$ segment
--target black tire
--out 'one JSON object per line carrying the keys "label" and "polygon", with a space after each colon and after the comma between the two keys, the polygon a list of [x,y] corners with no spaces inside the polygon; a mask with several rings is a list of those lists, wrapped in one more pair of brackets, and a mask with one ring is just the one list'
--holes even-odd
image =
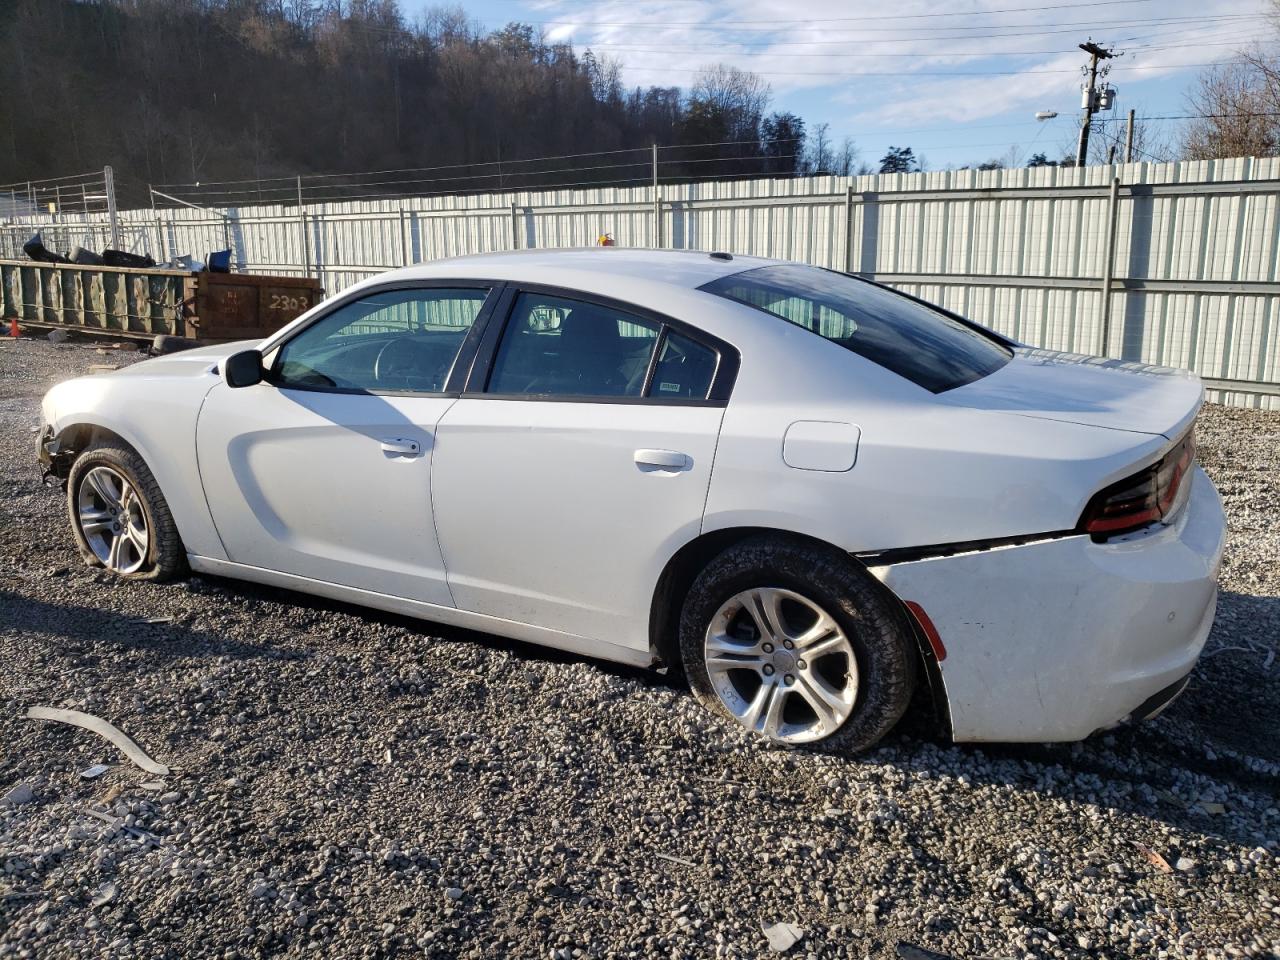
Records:
{"label": "black tire", "polygon": [[738,720],[715,691],[704,657],[708,627],[724,605],[742,592],[758,588],[777,588],[799,594],[831,616],[849,641],[857,666],[857,689],[851,711],[835,731],[805,744],[846,754],[866,750],[883,738],[902,717],[910,703],[917,679],[918,655],[910,626],[900,606],[854,562],[839,551],[781,535],[765,535],[742,541],[713,559],[693,583],[685,599],[680,620],[680,647],[684,669],[696,698],[712,712],[737,724]]}
{"label": "black tire", "polygon": [[196,348],[202,345],[200,341],[196,339],[171,335],[158,334],[154,337],[149,350],[150,356],[161,356]]}
{"label": "black tire", "polygon": [[115,572],[121,578],[161,582],[187,573],[186,553],[171,513],[156,481],[145,461],[133,450],[124,446],[105,443],[89,447],[74,461],[68,477],[67,490],[68,514],[77,545],[87,566],[102,568],[106,566],[93,550],[82,528],[78,508],[80,492],[89,472],[96,467],[107,467],[123,476],[135,489],[147,527],[147,550],[141,566],[134,572]]}

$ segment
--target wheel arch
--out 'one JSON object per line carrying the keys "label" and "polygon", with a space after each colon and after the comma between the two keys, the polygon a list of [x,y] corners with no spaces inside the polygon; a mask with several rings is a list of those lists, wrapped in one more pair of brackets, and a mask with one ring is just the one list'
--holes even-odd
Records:
{"label": "wheel arch", "polygon": [[713,558],[738,543],[756,536],[771,536],[801,542],[826,552],[838,554],[851,566],[857,569],[900,609],[904,621],[911,629],[920,666],[926,682],[917,686],[917,697],[927,700],[927,708],[934,720],[934,726],[949,734],[949,708],[937,658],[918,621],[900,598],[858,558],[829,542],[813,536],[779,528],[744,526],[719,529],[702,534],[681,546],[670,558],[659,576],[652,596],[649,629],[651,651],[656,664],[674,670],[680,669],[679,636],[679,617],[687,594],[698,574]]}
{"label": "wheel arch", "polygon": [[123,435],[101,424],[86,420],[79,420],[63,425],[56,432],[51,426],[45,438],[45,448],[49,455],[49,472],[61,480],[66,480],[75,461],[84,451],[95,445],[105,442],[122,445],[149,463],[148,459],[138,447]]}

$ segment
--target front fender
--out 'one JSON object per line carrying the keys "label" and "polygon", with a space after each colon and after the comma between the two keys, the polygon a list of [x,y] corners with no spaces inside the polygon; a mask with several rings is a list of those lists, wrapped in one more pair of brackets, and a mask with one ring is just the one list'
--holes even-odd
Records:
{"label": "front fender", "polygon": [[206,503],[195,457],[195,433],[201,404],[209,389],[218,382],[216,375],[200,378],[132,377],[94,376],[65,381],[49,391],[41,405],[47,430],[55,440],[76,436],[83,443],[93,430],[112,433],[135,449],[147,464],[158,482],[187,551],[225,560],[225,555]]}

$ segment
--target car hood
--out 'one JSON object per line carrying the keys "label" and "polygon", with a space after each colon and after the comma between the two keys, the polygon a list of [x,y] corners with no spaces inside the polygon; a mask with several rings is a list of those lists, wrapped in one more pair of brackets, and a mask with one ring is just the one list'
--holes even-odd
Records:
{"label": "car hood", "polygon": [[1177,437],[1194,419],[1204,398],[1200,378],[1189,371],[1113,359],[1018,347],[1009,364],[985,378],[941,394],[937,399],[947,404],[1020,416],[1073,423],[1144,434]]}
{"label": "car hood", "polygon": [[192,376],[203,375],[211,367],[232,354],[256,347],[260,341],[250,340],[207,345],[148,359],[111,372],[109,376],[118,377],[141,376],[145,377]]}

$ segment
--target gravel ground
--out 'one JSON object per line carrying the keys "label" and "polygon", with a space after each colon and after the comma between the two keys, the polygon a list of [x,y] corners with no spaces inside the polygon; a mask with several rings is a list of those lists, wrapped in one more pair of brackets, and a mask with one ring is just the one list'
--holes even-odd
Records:
{"label": "gravel ground", "polygon": [[[130,357],[84,345],[25,340],[0,346],[0,795],[27,784],[34,799],[0,803],[0,957],[680,957],[768,955],[764,924],[795,923],[804,935],[788,956],[916,957],[901,942],[956,957],[1271,957],[1280,949],[1280,749],[1276,650],[1280,628],[1280,415],[1210,406],[1200,420],[1201,457],[1222,491],[1232,523],[1219,617],[1195,684],[1160,720],[1076,745],[964,748],[911,728],[857,759],[766,749],[700,710],[685,690],[661,678],[275,590],[204,578],[163,586],[117,583],[80,565],[58,493],[41,487],[32,456],[39,395],[57,380]],[[139,770],[90,732],[22,717],[28,705],[76,707],[116,723],[176,771],[160,779]],[[92,781],[79,774],[98,762],[111,768]]]}

